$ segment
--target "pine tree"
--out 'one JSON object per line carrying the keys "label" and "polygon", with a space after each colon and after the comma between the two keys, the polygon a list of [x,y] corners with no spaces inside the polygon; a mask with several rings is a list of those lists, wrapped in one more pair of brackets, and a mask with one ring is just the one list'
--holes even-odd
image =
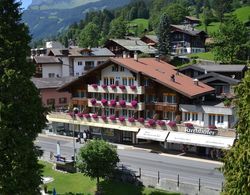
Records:
{"label": "pine tree", "polygon": [[45,124],[45,117],[39,93],[30,79],[34,72],[35,68],[31,63],[27,62],[27,58],[30,54],[30,49],[28,45],[30,38],[27,27],[21,22],[20,3],[14,0],[1,0],[0,3],[0,155],[0,194],[6,195],[15,194],[29,195],[34,194],[39,194],[39,186],[41,183],[41,169],[37,158],[39,154],[38,150],[34,145],[34,141]]}
{"label": "pine tree", "polygon": [[236,102],[239,119],[237,126],[237,131],[239,138],[235,145],[230,150],[226,155],[224,159],[225,165],[224,163],[223,172],[226,180],[225,187],[225,194],[232,195],[240,194],[241,195],[250,195],[250,103],[249,105],[250,99],[250,71],[247,72],[242,82],[237,86],[236,91],[236,95],[237,97]]}
{"label": "pine tree", "polygon": [[160,19],[160,23],[158,27],[157,34],[159,41],[158,46],[158,50],[160,55],[166,56],[170,54],[170,32],[171,34],[170,27],[170,22],[169,18],[167,14],[163,14]]}

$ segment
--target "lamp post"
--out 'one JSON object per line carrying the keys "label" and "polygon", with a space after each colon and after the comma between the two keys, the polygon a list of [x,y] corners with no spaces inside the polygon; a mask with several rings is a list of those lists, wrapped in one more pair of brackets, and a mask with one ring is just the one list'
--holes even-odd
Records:
{"label": "lamp post", "polygon": [[78,108],[74,107],[76,108],[73,108],[73,137],[72,135],[73,139],[73,153],[74,157],[73,155],[74,159],[74,163],[76,160],[76,153],[75,148],[76,150],[75,143],[75,135],[74,137],[75,133],[75,129],[74,122],[76,115],[78,112]]}

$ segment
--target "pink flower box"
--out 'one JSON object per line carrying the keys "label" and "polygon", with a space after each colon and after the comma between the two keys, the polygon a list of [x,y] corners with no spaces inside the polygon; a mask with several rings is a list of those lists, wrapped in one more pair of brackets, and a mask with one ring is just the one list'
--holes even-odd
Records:
{"label": "pink flower box", "polygon": [[159,126],[164,126],[165,124],[165,122],[160,120],[158,120],[157,123]]}
{"label": "pink flower box", "polygon": [[124,116],[120,116],[119,119],[120,122],[124,122],[125,121],[125,117]]}
{"label": "pink flower box", "polygon": [[138,103],[136,100],[132,100],[131,103],[132,107],[135,108],[137,107]]}
{"label": "pink flower box", "polygon": [[96,84],[92,84],[92,87],[96,89],[97,87],[98,89],[98,85]]}
{"label": "pink flower box", "polygon": [[95,100],[97,99],[91,99],[91,101],[90,101],[92,105],[95,105],[97,101]]}
{"label": "pink flower box", "polygon": [[209,125],[209,127],[207,127],[211,130],[214,130],[218,128],[214,125]]}
{"label": "pink flower box", "polygon": [[144,118],[141,117],[137,119],[138,122],[143,123],[144,123],[145,119],[144,121]]}
{"label": "pink flower box", "polygon": [[133,117],[129,117],[128,120],[128,121],[132,123],[136,121],[135,120]]}
{"label": "pink flower box", "polygon": [[107,88],[107,85],[106,84],[102,84],[102,88],[105,89]]}
{"label": "pink flower box", "polygon": [[78,113],[77,116],[81,118],[83,117],[83,114],[82,113]]}
{"label": "pink flower box", "polygon": [[175,127],[176,127],[176,122],[175,121],[171,121],[167,123],[168,126],[172,128]]}
{"label": "pink flower box", "polygon": [[117,86],[113,84],[110,86],[113,90],[116,89]]}
{"label": "pink flower box", "polygon": [[104,115],[101,116],[101,117],[103,121],[106,121],[107,119],[108,118]]}
{"label": "pink flower box", "polygon": [[98,117],[98,115],[97,114],[93,114],[92,117],[93,119],[97,119]]}
{"label": "pink flower box", "polygon": [[106,99],[102,99],[101,102],[104,106],[106,106],[108,102]]}
{"label": "pink flower box", "polygon": [[124,100],[120,100],[119,103],[121,107],[125,107],[126,105],[126,101]]}
{"label": "pink flower box", "polygon": [[185,123],[185,125],[186,127],[191,129],[194,128],[193,124],[191,123]]}
{"label": "pink flower box", "polygon": [[85,119],[86,118],[90,118],[90,114],[84,114]]}
{"label": "pink flower box", "polygon": [[131,85],[130,87],[133,91],[134,89],[135,91],[136,87],[135,85]]}
{"label": "pink flower box", "polygon": [[126,87],[123,85],[119,85],[119,88],[123,90],[125,90]]}
{"label": "pink flower box", "polygon": [[116,105],[116,100],[110,100],[110,106],[115,107]]}
{"label": "pink flower box", "polygon": [[148,125],[151,126],[155,126],[156,125],[156,121],[153,119],[149,119],[148,121]]}
{"label": "pink flower box", "polygon": [[114,115],[112,115],[108,118],[112,121],[116,120],[116,116]]}

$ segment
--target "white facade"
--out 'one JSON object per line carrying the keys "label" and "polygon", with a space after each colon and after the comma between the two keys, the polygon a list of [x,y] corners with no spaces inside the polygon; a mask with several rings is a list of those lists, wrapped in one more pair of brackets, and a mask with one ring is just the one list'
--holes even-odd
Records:
{"label": "white facade", "polygon": [[102,63],[106,61],[110,57],[75,57],[73,60],[73,64],[74,76],[80,76],[87,71],[92,68],[97,66],[97,65]]}
{"label": "white facade", "polygon": [[64,47],[60,42],[52,41],[48,41],[50,42],[46,42],[46,48],[50,49],[54,48],[52,49],[63,49]]}
{"label": "white facade", "polygon": [[119,66],[113,66],[111,65],[102,70],[101,75],[102,79],[100,83],[100,84],[104,84],[108,85],[115,84],[120,85],[131,86],[129,85],[139,86],[138,79],[138,75],[136,75],[137,78],[134,78],[134,76],[131,72],[131,71],[123,67]]}
{"label": "white facade", "polygon": [[226,129],[231,127],[235,124],[236,120],[236,114],[234,108],[226,107],[221,107],[202,105],[203,106],[191,105],[182,104],[180,105],[180,109],[182,112],[182,122],[191,123],[198,126],[205,127],[212,125],[216,126],[218,128],[222,128]]}
{"label": "white facade", "polygon": [[63,69],[61,64],[43,64],[42,67],[42,78],[60,77],[62,77],[63,72],[62,68]]}

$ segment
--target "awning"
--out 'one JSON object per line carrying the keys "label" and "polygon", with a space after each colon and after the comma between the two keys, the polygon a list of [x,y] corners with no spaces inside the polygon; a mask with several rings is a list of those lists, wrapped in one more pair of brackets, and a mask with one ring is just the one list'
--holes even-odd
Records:
{"label": "awning", "polygon": [[207,147],[223,149],[229,149],[234,143],[235,138],[229,137],[215,136],[203,135],[197,134],[193,134],[178,132],[170,132],[169,136],[167,138],[167,142],[171,143],[175,143],[191,145]]}
{"label": "awning", "polygon": [[139,132],[138,132],[136,136],[138,139],[142,139],[158,141],[163,142],[165,141],[169,133],[169,131],[163,130],[149,129],[145,128],[141,128]]}

